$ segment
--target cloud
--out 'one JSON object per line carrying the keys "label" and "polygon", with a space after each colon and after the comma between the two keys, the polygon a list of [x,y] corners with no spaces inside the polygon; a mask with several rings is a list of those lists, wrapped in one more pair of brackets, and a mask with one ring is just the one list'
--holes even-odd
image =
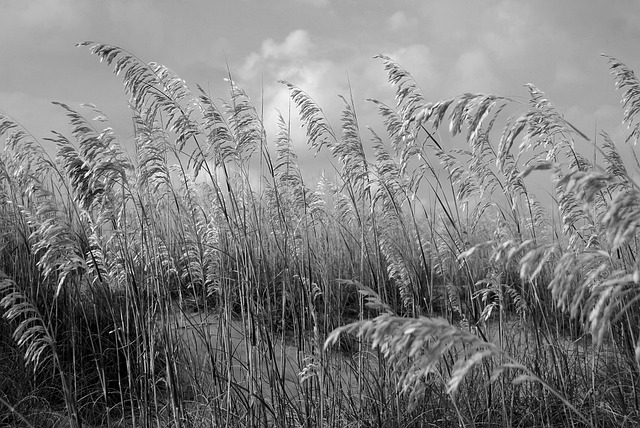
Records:
{"label": "cloud", "polygon": [[0,40],[2,40],[0,51],[2,62],[10,62],[13,55],[23,57],[31,53],[46,54],[60,50],[60,46],[64,46],[71,50],[76,41],[72,42],[68,41],[74,30],[78,29],[82,31],[91,27],[83,17],[84,9],[84,3],[79,5],[71,0],[44,0],[38,1],[3,2],[0,17]]}
{"label": "cloud", "polygon": [[407,17],[404,11],[400,10],[392,14],[387,21],[387,25],[389,29],[393,31],[397,31],[404,30],[414,25],[418,22],[415,17],[411,18]]}
{"label": "cloud", "polygon": [[[317,56],[315,50],[316,45],[307,31],[301,30],[295,30],[290,33],[280,42],[270,39],[263,41],[259,50],[246,56],[242,64],[238,67],[235,79],[249,93],[259,93],[263,94],[265,128],[270,139],[274,138],[277,133],[277,110],[281,111],[286,120],[290,107],[293,118],[297,118],[298,114],[295,106],[290,103],[289,94],[285,86],[277,82],[281,80],[288,81],[304,90],[323,108],[336,103],[338,90],[336,82],[339,81],[336,64],[332,61]],[[295,127],[293,133],[294,141],[304,141],[304,132]],[[262,87],[256,86],[262,83]]]}
{"label": "cloud", "polygon": [[589,84],[589,78],[583,70],[577,64],[573,64],[565,61],[560,61],[555,68],[555,84],[563,86],[580,86],[582,87]]}
{"label": "cloud", "polygon": [[[439,84],[441,76],[438,70],[438,61],[431,51],[429,47],[423,44],[412,44],[392,51],[384,54],[400,65],[403,68],[410,73],[422,89],[427,97],[430,98],[430,94]],[[374,64],[378,69],[382,69],[379,63]]]}
{"label": "cloud", "polygon": [[[51,100],[41,97],[35,96],[21,92],[13,91],[15,92],[0,92],[0,111],[11,116],[12,119],[24,127],[47,147],[48,143],[43,140],[44,137],[51,137],[50,130],[65,131],[68,127],[67,119],[61,108],[52,104]],[[55,153],[55,147],[50,152]]]}
{"label": "cloud", "polygon": [[621,122],[622,110],[619,106],[611,105],[601,105],[592,107],[581,105],[573,105],[566,108],[560,107],[559,110],[563,117],[592,139],[596,138],[600,140],[599,136],[595,136],[603,130],[605,131],[618,143],[625,141],[627,128]]}
{"label": "cloud", "polygon": [[[45,31],[58,28],[64,28],[70,25],[74,25],[80,22],[80,15],[72,0],[42,0],[38,1],[28,1],[3,4],[5,19],[19,22],[24,27],[36,29],[39,31]],[[5,10],[8,6],[9,11]],[[16,7],[11,7],[15,5],[19,5]]]}
{"label": "cloud", "polygon": [[476,49],[464,52],[459,56],[453,67],[447,87],[455,92],[446,96],[460,95],[461,93],[470,92],[500,93],[502,87],[497,78],[491,62],[486,51],[481,49]]}
{"label": "cloud", "polygon": [[288,34],[283,43],[279,44],[271,39],[267,39],[262,45],[262,55],[266,58],[273,58],[277,59],[284,58],[297,58],[306,57],[313,46],[313,44],[307,31],[299,29]]}
{"label": "cloud", "polygon": [[330,0],[295,0],[295,1],[300,3],[309,4],[315,7],[324,8],[322,7],[327,7],[331,4]]}
{"label": "cloud", "polygon": [[530,36],[538,39],[545,38],[549,35],[532,28],[532,23],[530,18],[532,14],[529,5],[522,3],[518,3],[507,1],[499,3],[486,12],[493,18],[485,21],[489,23],[488,27],[478,29],[478,34],[482,34],[479,41],[499,60],[506,60],[515,56],[522,56],[527,55],[526,48],[529,43]]}
{"label": "cloud", "polygon": [[[248,55],[239,70],[239,75],[244,79],[249,80],[254,78],[267,72],[274,72],[281,75],[284,70],[282,65],[293,66],[306,58],[311,50],[314,46],[308,33],[304,30],[295,30],[287,35],[285,39],[282,43],[278,43],[270,38],[264,41],[259,52],[253,52]],[[279,79],[285,78],[280,75]]]}

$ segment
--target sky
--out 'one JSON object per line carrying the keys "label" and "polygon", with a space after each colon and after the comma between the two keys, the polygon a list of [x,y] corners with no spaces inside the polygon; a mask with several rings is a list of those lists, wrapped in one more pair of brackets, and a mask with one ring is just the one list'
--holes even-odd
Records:
{"label": "sky", "polygon": [[[110,117],[114,128],[125,140],[134,134],[121,79],[84,48],[74,47],[80,41],[95,41],[121,46],[146,61],[161,62],[182,77],[194,89],[197,82],[215,97],[228,98],[228,88],[223,80],[230,70],[235,82],[245,89],[255,104],[263,107],[269,142],[275,141],[276,111],[288,112],[288,91],[278,80],[284,79],[304,89],[323,108],[329,118],[338,123],[341,107],[339,94],[348,96],[351,89],[362,127],[369,126],[383,134],[382,123],[368,97],[393,104],[394,89],[388,84],[381,61],[371,57],[385,53],[411,72],[429,100],[434,101],[468,92],[493,93],[527,100],[526,82],[540,87],[568,120],[590,135],[602,127],[623,145],[625,128],[621,124],[620,92],[616,92],[602,52],[616,57],[633,69],[640,69],[640,1],[551,0],[521,1],[345,0],[2,0],[0,19],[0,111],[8,114],[40,138],[50,136],[50,130],[66,131],[64,112],[50,102],[59,101],[78,108],[81,103],[94,103]],[[302,162],[313,163],[312,152],[306,150],[303,131],[296,131],[296,146]]]}

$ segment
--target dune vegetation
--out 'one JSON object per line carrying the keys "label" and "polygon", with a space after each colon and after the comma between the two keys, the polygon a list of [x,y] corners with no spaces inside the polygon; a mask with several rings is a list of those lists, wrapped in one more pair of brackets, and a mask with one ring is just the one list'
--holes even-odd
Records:
{"label": "dune vegetation", "polygon": [[354,97],[346,93],[338,117],[328,117],[304,90],[289,82],[281,82],[306,130],[306,149],[330,155],[334,168],[315,183],[305,181],[296,152],[305,142],[293,142],[290,117],[280,116],[277,135],[267,135],[260,111],[229,74],[227,100],[220,101],[198,86],[191,87],[167,67],[144,61],[117,46],[88,42],[80,44],[114,70],[124,82],[136,131],[133,143],[116,135],[100,110],[91,104],[76,108],[58,102],[70,130],[36,137],[5,112],[0,117],[0,296],[0,426],[202,427],[365,427],[638,426],[640,422],[640,266],[637,261],[640,209],[639,161],[624,162],[618,144],[635,144],[640,136],[640,83],[630,69],[614,58],[605,57],[623,101],[622,119],[630,128],[627,141],[616,142],[604,131],[590,137],[568,122],[536,86],[527,84],[528,98],[515,99],[489,94],[467,94],[429,102],[409,73],[387,56],[377,57],[395,90],[395,106],[374,100],[385,135],[359,126]]}

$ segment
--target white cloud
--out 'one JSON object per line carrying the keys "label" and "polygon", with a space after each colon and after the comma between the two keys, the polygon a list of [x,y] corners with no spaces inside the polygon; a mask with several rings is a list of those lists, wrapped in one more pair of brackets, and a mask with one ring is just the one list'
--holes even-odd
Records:
{"label": "white cloud", "polygon": [[[603,130],[607,132],[612,137],[615,142],[620,143],[624,141],[626,137],[626,126],[621,124],[622,110],[619,106],[602,104],[596,107],[591,107],[580,105],[573,105],[567,108],[559,108],[560,113],[571,123],[592,139]],[[597,139],[601,140],[599,134]]]}
{"label": "white cloud", "polygon": [[[12,54],[23,57],[33,52],[48,53],[61,50],[61,46],[71,49],[77,41],[73,36],[73,32],[78,30],[83,31],[90,27],[82,15],[85,9],[84,2],[79,5],[72,0],[48,0],[36,1],[24,0],[14,2],[8,1],[2,3],[2,13],[0,13],[0,56],[4,62],[10,61],[7,55]],[[70,35],[74,41],[68,41]]]}
{"label": "white cloud", "polygon": [[453,68],[450,78],[448,88],[455,92],[446,96],[453,96],[468,92],[500,93],[501,86],[498,81],[490,60],[486,51],[481,49],[477,49],[464,52],[458,58]]}
{"label": "white cloud", "polygon": [[[18,9],[12,13],[5,10],[4,13],[6,19],[16,20],[25,26],[35,28],[40,31],[55,28],[64,28],[70,25],[74,25],[80,21],[79,13],[72,0],[42,0],[38,1],[27,1],[13,3],[21,5]],[[11,8],[11,2],[7,5]]]}
{"label": "white cloud", "polygon": [[[68,128],[67,119],[61,108],[52,104],[50,100],[40,97],[31,95],[21,92],[0,92],[0,111],[11,116],[11,118],[25,128],[44,144],[45,148],[50,145],[42,139],[51,136],[50,131],[55,130],[63,132]],[[51,151],[54,153],[55,149]]]}
{"label": "white cloud", "polygon": [[[418,84],[426,93],[427,98],[431,98],[429,93],[438,86],[441,77],[437,65],[437,61],[428,46],[421,44],[414,44],[397,49],[389,53],[384,53],[411,74]],[[383,69],[378,62],[376,65],[379,69]]]}
{"label": "white cloud", "polygon": [[267,39],[262,45],[262,55],[266,58],[296,58],[308,56],[309,51],[313,46],[308,33],[304,30],[299,29],[289,33],[282,44],[278,44],[272,39]]}
{"label": "white cloud", "polygon": [[287,35],[285,39],[282,43],[278,43],[270,38],[264,41],[259,52],[253,52],[248,55],[239,69],[239,76],[247,80],[253,79],[270,71],[279,70],[278,74],[282,74],[282,65],[285,64],[290,67],[296,62],[300,62],[307,57],[314,45],[313,44],[308,33],[303,30],[295,30]]}
{"label": "white cloud", "polygon": [[[277,110],[281,111],[286,119],[288,109],[291,108],[292,117],[297,118],[298,114],[295,105],[290,105],[287,87],[277,82],[281,80],[288,81],[304,90],[323,108],[336,102],[338,90],[336,83],[339,79],[336,65],[331,61],[313,56],[315,44],[308,32],[301,30],[295,30],[286,36],[281,43],[269,38],[263,42],[259,51],[250,53],[238,69],[237,77],[238,83],[251,93],[262,93],[264,97],[264,121],[268,136],[273,139],[277,132]],[[293,130],[294,141],[303,141],[303,133],[297,126]],[[255,86],[263,81],[263,86],[259,89]]]}
{"label": "white cloud", "polygon": [[330,0],[294,0],[300,3],[310,4],[311,5],[317,7],[326,7],[330,5]]}
{"label": "white cloud", "polygon": [[[307,93],[329,115],[328,120],[334,120],[339,117],[330,115],[339,109],[338,99],[336,95],[339,91],[336,85],[335,65],[329,61],[315,61],[301,66],[283,67],[275,71],[278,80],[284,80],[296,85]],[[265,87],[265,124],[268,134],[275,138],[277,119],[277,110],[281,111],[285,118],[290,107],[294,123],[298,123],[299,112],[297,108],[289,98],[289,92],[283,84],[274,83]],[[296,127],[292,131],[293,140],[299,143],[305,142],[304,131]]]}
{"label": "white cloud", "polygon": [[534,37],[539,39],[546,36],[546,34],[531,30],[530,19],[529,5],[522,3],[518,3],[506,1],[497,4],[487,12],[493,19],[485,21],[490,24],[485,28],[480,28],[482,45],[487,47],[498,59],[503,60],[514,57],[527,55],[526,49],[530,37]]}
{"label": "white cloud", "polygon": [[407,17],[404,11],[400,10],[390,16],[387,22],[389,28],[393,31],[405,30],[409,27],[413,26],[417,21],[417,19]]}
{"label": "white cloud", "polygon": [[581,68],[575,64],[567,63],[569,62],[559,62],[555,68],[555,83],[563,86],[567,85],[571,86],[576,85],[585,85],[589,83],[589,78]]}

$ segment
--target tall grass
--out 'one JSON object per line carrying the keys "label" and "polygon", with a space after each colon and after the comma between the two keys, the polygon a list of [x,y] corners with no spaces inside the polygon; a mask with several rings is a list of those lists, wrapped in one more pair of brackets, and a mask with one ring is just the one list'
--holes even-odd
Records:
{"label": "tall grass", "polygon": [[[378,56],[395,90],[395,106],[369,99],[378,109],[385,135],[361,129],[352,93],[344,96],[340,117],[327,117],[311,96],[290,82],[282,82],[305,127],[309,149],[331,153],[336,173],[309,184],[301,172],[291,131],[291,118],[279,115],[277,136],[267,136],[261,114],[229,73],[227,101],[218,102],[199,86],[195,92],[168,67],[145,62],[119,47],[91,42],[81,43],[122,77],[136,128],[132,145],[113,133],[104,114],[90,104],[77,109],[58,103],[71,128],[40,140],[5,113],[0,118],[0,133],[6,139],[0,159],[0,272],[1,424],[24,426],[333,426],[634,426],[640,422],[637,235],[639,189],[609,134],[592,140],[563,118],[543,92],[530,83],[528,103],[490,94],[470,94],[429,102],[410,74],[388,57]],[[624,121],[632,126],[628,141],[637,141],[640,84],[630,69],[615,59],[607,58],[617,86],[623,90]],[[547,179],[552,202],[542,203],[529,188],[531,180]]]}

